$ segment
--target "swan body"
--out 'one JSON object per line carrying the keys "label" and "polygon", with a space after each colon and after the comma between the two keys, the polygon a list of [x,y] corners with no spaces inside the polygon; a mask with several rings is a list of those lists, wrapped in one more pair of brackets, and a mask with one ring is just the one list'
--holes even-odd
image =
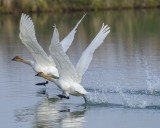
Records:
{"label": "swan body", "polygon": [[59,78],[57,79],[51,78],[53,77],[48,76],[41,72],[36,75],[44,78],[53,82],[66,93],[66,96],[61,95],[57,95],[60,97],[69,99],[69,96],[70,94],[76,96],[83,96],[86,103],[86,100],[85,95],[88,93],[83,87],[80,83],[83,75],[86,71],[93,57],[93,54],[96,49],[97,48],[101,45],[106,37],[109,33],[110,31],[108,26],[103,24],[101,29],[100,31],[90,44],[85,50],[82,54],[76,66],[77,67],[74,67],[69,58],[64,51],[62,45],[59,41],[59,34],[57,29],[55,25],[55,27],[51,43],[50,48],[49,46],[50,53],[55,63],[59,73]]}
{"label": "swan body", "polygon": [[42,72],[40,72],[35,76],[39,76],[44,78],[55,83],[58,87],[64,91],[65,90],[66,95],[68,98],[70,94],[76,96],[83,96],[87,94],[87,91],[82,87],[84,86],[82,86],[78,83],[75,82],[65,81],[61,79],[55,79],[51,77],[46,75]]}
{"label": "swan body", "polygon": [[21,57],[17,56],[12,59],[13,61],[22,62],[22,63],[30,65],[33,69],[34,71],[38,73],[39,72],[44,72],[46,74],[55,78],[59,78],[57,77],[59,76],[57,68],[54,66],[44,66],[34,62],[35,61],[27,60],[23,60]]}
{"label": "swan body", "polygon": [[[46,75],[53,76],[54,78],[58,78],[59,76],[58,71],[55,64],[54,59],[53,61],[52,57],[48,56],[43,49],[39,44],[36,38],[35,33],[34,25],[31,19],[28,15],[22,13],[20,23],[20,31],[19,36],[22,42],[27,48],[32,55],[34,59],[34,61],[30,60],[24,60],[18,56],[15,57],[11,60],[21,62],[27,64],[31,66],[35,72],[42,72]],[[84,18],[86,14],[83,15],[83,16],[76,25],[70,33],[61,41],[64,52],[66,52],[70,46],[74,39],[75,34],[77,30],[76,30],[78,26],[81,22],[83,18]]]}

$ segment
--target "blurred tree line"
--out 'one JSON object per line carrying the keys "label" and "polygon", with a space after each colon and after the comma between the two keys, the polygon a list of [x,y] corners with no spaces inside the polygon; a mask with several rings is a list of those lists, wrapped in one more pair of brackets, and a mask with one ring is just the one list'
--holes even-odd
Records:
{"label": "blurred tree line", "polygon": [[153,8],[160,7],[160,0],[0,0],[0,12],[2,13],[19,12],[23,11],[24,12],[45,12],[53,11],[62,12],[66,11],[91,10],[113,9],[134,8]]}

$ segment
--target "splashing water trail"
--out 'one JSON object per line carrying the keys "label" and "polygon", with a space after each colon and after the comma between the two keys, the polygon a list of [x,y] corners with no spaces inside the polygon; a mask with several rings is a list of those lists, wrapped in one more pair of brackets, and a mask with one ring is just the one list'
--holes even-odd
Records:
{"label": "splashing water trail", "polygon": [[146,76],[146,78],[147,90],[145,90],[151,94],[155,94],[153,93],[158,90],[156,89],[158,88],[160,84],[159,80],[160,82],[160,77],[152,73],[151,68],[148,63],[146,58],[144,61],[145,70]]}
{"label": "splashing water trail", "polygon": [[147,102],[145,100],[141,100],[135,96],[132,96],[130,97],[124,94],[121,88],[117,87],[117,91],[118,90],[121,97],[122,97],[123,105],[124,107],[139,108],[145,108],[147,106]]}
{"label": "splashing water trail", "polygon": [[102,91],[100,94],[98,91],[94,90],[94,92],[90,93],[87,95],[87,99],[88,103],[95,104],[107,104],[108,102],[107,98],[105,94],[106,93]]}

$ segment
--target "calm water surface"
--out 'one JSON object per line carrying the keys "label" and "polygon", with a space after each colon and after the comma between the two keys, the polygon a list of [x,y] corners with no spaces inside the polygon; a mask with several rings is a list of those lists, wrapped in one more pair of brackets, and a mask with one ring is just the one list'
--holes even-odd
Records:
{"label": "calm water surface", "polygon": [[[19,25],[20,15],[1,15],[0,18],[0,84],[0,127],[4,128],[87,128],[148,128],[159,127],[160,117],[160,39],[160,10],[142,10],[134,11],[127,10],[123,11],[110,11],[94,13],[95,12],[88,13],[87,15],[78,28],[78,30],[74,41],[67,53],[74,65],[75,64],[83,51],[98,32],[103,22],[111,27],[111,32],[101,46],[96,51],[92,61],[88,70],[83,77],[82,84],[90,93],[87,97],[87,102],[85,105],[82,97],[75,97],[71,96],[69,100],[59,100],[56,95],[62,92],[51,82],[45,87],[36,86],[35,83],[44,82],[44,79],[34,76],[36,73],[28,66],[21,63],[12,62],[11,60],[13,57],[18,55],[25,59],[32,59],[32,57],[20,40],[18,35],[19,33]],[[29,15],[32,17],[35,26],[37,39],[46,52],[49,53],[48,49],[52,35],[53,29],[52,25],[56,24],[59,31],[61,40],[69,33],[81,17],[83,13],[62,14],[64,15],[52,14]]]}

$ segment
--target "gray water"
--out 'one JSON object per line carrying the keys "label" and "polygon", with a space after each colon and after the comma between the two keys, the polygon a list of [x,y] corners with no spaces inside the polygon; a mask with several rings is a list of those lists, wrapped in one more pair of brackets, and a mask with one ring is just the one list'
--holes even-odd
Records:
{"label": "gray water", "polygon": [[[61,94],[61,90],[57,88],[51,81],[46,87],[42,86],[36,86],[35,84],[39,82],[44,82],[45,80],[35,76],[36,73],[27,65],[21,63],[10,61],[13,57],[18,55],[24,59],[33,59],[31,55],[26,48],[21,42],[19,38],[19,25],[20,15],[1,15],[0,18],[0,87],[0,127],[4,128],[85,128],[152,128],[159,127],[160,117],[160,39],[160,10],[138,10],[134,11],[128,10],[122,11],[107,11],[95,13],[90,11],[79,26],[73,43],[67,53],[74,65],[75,64],[83,51],[88,45],[100,29],[103,22],[109,25],[111,29],[110,33],[103,43],[96,51],[88,70],[83,77],[82,84],[85,88],[90,93],[87,97],[87,102],[85,105],[83,98],[71,96],[69,100],[60,100],[56,95]],[[49,53],[48,49],[52,35],[53,29],[52,25],[56,24],[59,31],[61,40],[69,33],[83,14],[81,11],[80,13],[62,14],[32,14],[31,16],[35,25],[37,40],[47,53]]]}

